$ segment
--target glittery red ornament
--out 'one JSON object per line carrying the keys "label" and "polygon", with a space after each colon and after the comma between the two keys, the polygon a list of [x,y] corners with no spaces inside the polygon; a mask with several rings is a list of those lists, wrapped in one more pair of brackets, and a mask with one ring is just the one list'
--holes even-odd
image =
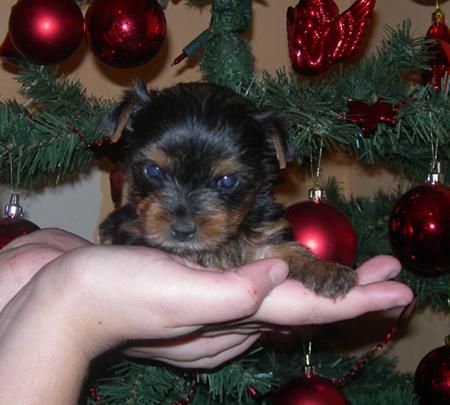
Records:
{"label": "glittery red ornament", "polygon": [[342,391],[331,381],[314,374],[306,374],[297,378],[285,385],[281,387],[274,398],[273,405],[349,405],[349,402]]}
{"label": "glittery red ornament", "polygon": [[142,65],[149,61],[161,48],[166,34],[166,20],[163,10],[156,0],[94,0],[88,8],[85,18],[85,27],[87,42],[93,53],[103,62],[116,68],[130,68]]}
{"label": "glittery red ornament", "polygon": [[295,7],[289,7],[287,11],[287,30],[289,54],[294,70],[302,74],[317,74],[323,72],[333,64],[347,59],[357,51],[361,43],[375,4],[375,0],[357,0],[345,11],[341,15],[335,2],[331,0],[300,0]]}
{"label": "glittery red ornament", "polygon": [[426,75],[426,80],[438,90],[441,86],[441,81],[450,70],[450,60],[449,55],[447,55],[445,51],[446,45],[450,44],[450,30],[446,24],[445,15],[439,7],[432,15],[432,19],[433,23],[426,33],[426,36],[435,40],[436,40],[436,44],[430,48],[431,58],[430,63],[432,68],[430,73]]}
{"label": "glittery red ornament", "polygon": [[344,214],[336,208],[325,202],[320,200],[318,201],[307,201],[296,203],[287,208],[287,219],[291,225],[294,238],[297,242],[307,247],[317,256],[322,259],[333,261],[349,266],[353,265],[356,256],[357,238],[353,227],[350,222]]}
{"label": "glittery red ornament", "polygon": [[378,100],[373,104],[369,104],[362,101],[354,100],[350,100],[348,103],[348,112],[345,118],[348,121],[359,125],[365,134],[368,134],[374,131],[377,126],[380,122],[388,123],[393,125],[397,122],[396,115],[398,111],[397,107],[385,102]]}
{"label": "glittery red ornament", "polygon": [[394,208],[390,218],[389,227],[391,244],[395,254],[402,260],[407,267],[428,275],[436,275],[441,274],[450,269],[450,189],[442,184],[435,184],[427,183],[411,189],[399,199]]}
{"label": "glittery red ornament", "polygon": [[83,15],[77,3],[73,0],[20,0],[12,8],[9,20],[9,36],[15,48],[25,57],[36,63],[43,64],[53,64],[61,62],[72,54],[79,46],[83,37]]}
{"label": "glittery red ornament", "polygon": [[40,229],[37,225],[23,218],[21,218],[22,208],[19,204],[19,199],[18,194],[12,193],[10,203],[6,205],[5,209],[6,217],[0,219],[0,249],[2,248],[11,241],[19,237]]}
{"label": "glittery red ornament", "polygon": [[448,405],[450,402],[450,345],[445,345],[431,351],[422,359],[417,368],[415,374],[415,388],[422,404],[427,405],[431,404],[436,405]]}

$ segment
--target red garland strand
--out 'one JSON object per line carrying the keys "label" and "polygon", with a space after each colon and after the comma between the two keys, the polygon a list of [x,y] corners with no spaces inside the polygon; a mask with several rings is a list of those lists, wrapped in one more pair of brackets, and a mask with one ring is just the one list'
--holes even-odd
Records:
{"label": "red garland strand", "polygon": [[409,317],[414,307],[415,301],[404,308],[397,321],[397,323],[385,336],[384,340],[376,345],[376,346],[361,356],[354,366],[347,372],[344,376],[338,377],[332,380],[336,385],[341,386],[345,385],[352,379],[356,376],[366,367],[367,367],[370,361],[381,353],[384,349],[387,344],[390,343],[400,330],[400,325],[406,321]]}
{"label": "red garland strand", "polygon": [[98,152],[100,149],[106,145],[111,145],[112,143],[111,139],[109,137],[105,136],[103,137],[101,141],[95,140],[90,145],[82,134],[81,131],[70,123],[66,123],[69,130],[79,137],[80,141],[83,143],[86,148],[95,152]]}
{"label": "red garland strand", "polygon": [[88,142],[79,129],[69,122],[67,126],[70,131],[77,136],[86,148],[86,149],[91,151],[98,157],[104,156],[108,158],[112,163],[116,163],[122,161],[122,153],[125,142],[121,137],[118,141],[114,142],[107,136],[103,136],[101,140],[95,140],[91,143]]}
{"label": "red garland strand", "polygon": [[[384,340],[380,342],[373,348],[360,357],[354,366],[343,376],[334,378],[332,381],[336,386],[343,386],[353,379],[368,366],[369,362],[383,351],[386,345],[391,342],[398,333],[401,327],[409,318],[414,308],[415,300],[413,300],[409,305],[404,308],[399,317],[396,324],[385,336]],[[169,405],[188,405],[192,400],[195,390],[199,383],[199,377],[197,373],[192,382],[191,386],[185,398],[181,400],[172,403]],[[90,386],[89,392],[94,400],[100,405],[101,398],[94,387]],[[253,386],[249,386],[249,391],[252,397],[256,399],[261,396]]]}
{"label": "red garland strand", "polygon": [[[192,381],[191,385],[184,399],[179,400],[175,402],[173,402],[169,405],[187,405],[192,401],[195,390],[199,383],[199,376],[200,375],[196,374]],[[89,395],[90,393],[92,399],[99,405],[101,405],[101,397],[98,393],[94,386],[90,386],[89,389]]]}
{"label": "red garland strand", "polygon": [[89,392],[92,398],[96,403],[100,405],[101,403],[101,398],[96,389],[92,386],[89,388]]}
{"label": "red garland strand", "polygon": [[184,399],[173,402],[169,405],[187,405],[192,401],[195,390],[199,383],[199,376],[200,375],[196,374],[192,381],[190,388],[186,395]]}

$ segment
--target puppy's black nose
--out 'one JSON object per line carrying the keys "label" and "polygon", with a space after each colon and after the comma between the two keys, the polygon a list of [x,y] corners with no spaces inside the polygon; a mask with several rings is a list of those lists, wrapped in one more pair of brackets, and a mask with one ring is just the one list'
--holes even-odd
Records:
{"label": "puppy's black nose", "polygon": [[192,239],[195,235],[196,231],[196,224],[189,220],[178,220],[173,222],[170,224],[172,236],[179,241],[188,241]]}

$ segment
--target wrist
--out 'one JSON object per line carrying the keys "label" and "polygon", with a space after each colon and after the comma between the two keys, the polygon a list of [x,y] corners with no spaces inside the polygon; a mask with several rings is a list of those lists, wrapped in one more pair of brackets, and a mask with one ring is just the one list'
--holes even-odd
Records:
{"label": "wrist", "polygon": [[39,274],[14,297],[0,314],[0,383],[2,387],[0,394],[0,403],[71,403],[76,401],[80,387],[88,367],[90,359],[66,324],[71,319],[64,319],[62,310],[55,310],[56,306],[62,304],[62,300],[53,294],[55,298],[52,304],[48,295],[43,294],[43,290],[39,285],[46,274]]}

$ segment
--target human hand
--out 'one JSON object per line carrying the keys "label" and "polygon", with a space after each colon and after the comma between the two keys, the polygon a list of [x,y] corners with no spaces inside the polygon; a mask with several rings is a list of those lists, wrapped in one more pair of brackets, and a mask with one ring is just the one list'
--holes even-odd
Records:
{"label": "human hand", "polygon": [[134,346],[127,349],[126,353],[136,357],[152,358],[183,367],[197,367],[200,362],[195,356],[197,345],[207,347],[213,342],[220,342],[220,340],[213,341],[213,338],[223,337],[224,342],[230,334],[256,340],[263,330],[288,331],[293,327],[300,325],[322,324],[354,318],[368,312],[385,310],[398,307],[402,307],[410,303],[413,298],[413,293],[408,287],[401,283],[389,280],[398,275],[401,269],[399,261],[393,257],[382,255],[373,258],[365,262],[357,269],[358,275],[358,285],[351,290],[345,297],[336,301],[317,295],[295,280],[287,280],[271,291],[255,314],[233,323],[219,324],[212,324],[203,328],[196,335],[170,342],[153,342],[147,345]]}
{"label": "human hand", "polygon": [[[363,313],[404,305],[412,299],[412,292],[402,284],[383,280],[396,276],[400,269],[399,261],[389,256],[381,256],[364,263],[358,270],[360,283],[344,299],[334,302],[313,293],[298,282],[291,280],[287,281],[273,291],[254,314],[244,308],[240,315],[229,316],[234,312],[229,304],[222,306],[216,301],[219,308],[213,307],[207,302],[213,289],[198,282],[183,282],[184,277],[191,273],[197,277],[206,270],[164,253],[147,249],[123,247],[115,249],[113,254],[102,251],[96,259],[97,249],[91,251],[91,263],[102,263],[103,271],[94,270],[98,281],[89,283],[98,287],[91,293],[104,303],[112,298],[124,313],[117,295],[101,298],[102,284],[106,286],[104,280],[113,280],[116,285],[130,285],[130,279],[136,280],[136,276],[130,277],[129,272],[122,269],[131,267],[128,259],[139,251],[140,260],[154,264],[155,257],[160,258],[154,267],[163,270],[149,274],[145,263],[135,264],[137,275],[147,278],[139,286],[152,285],[144,288],[149,297],[161,298],[161,293],[152,292],[153,287],[160,291],[162,285],[171,284],[171,291],[166,297],[173,301],[171,305],[182,309],[167,311],[163,314],[176,313],[185,323],[175,317],[169,321],[179,326],[172,330],[166,329],[157,333],[155,326],[141,335],[114,337],[115,341],[151,339],[150,344],[133,346],[127,349],[127,353],[134,356],[149,357],[185,367],[212,367],[242,352],[258,338],[262,330],[273,327],[332,322],[357,316]],[[1,273],[3,293],[2,298],[7,300],[36,272],[46,263],[73,249],[90,246],[89,242],[69,233],[53,229],[40,231],[12,242],[0,256],[0,264],[5,266]],[[257,276],[252,266],[264,266],[266,273],[271,263],[260,262],[235,272],[219,273],[211,272],[204,278],[234,278],[242,273],[246,277]],[[73,253],[69,259],[64,258],[55,268],[78,268],[79,253]],[[128,325],[125,329],[119,318],[110,315],[117,320],[116,328],[132,333],[134,326]],[[190,324],[188,315],[198,318],[200,314],[206,326],[197,320],[197,324]],[[131,291],[121,291],[120,298],[130,296]],[[130,308],[130,313],[141,314],[138,310]],[[178,269],[176,277],[171,273],[174,267]],[[119,277],[112,277],[115,267]],[[135,322],[142,325],[139,314]],[[257,301],[250,304],[255,310]],[[228,290],[237,292],[232,285]],[[108,287],[109,294],[114,289]],[[192,302],[200,304],[193,307]],[[205,308],[210,310],[206,316]],[[165,339],[172,337],[170,343]],[[221,314],[225,310],[228,316]],[[109,250],[114,248],[104,247]]]}
{"label": "human hand", "polygon": [[65,252],[83,246],[91,245],[91,243],[71,233],[54,228],[49,228],[34,232],[13,240],[0,250],[0,312],[9,300],[44,266]]}
{"label": "human hand", "polygon": [[[114,327],[121,332],[127,331],[126,335],[115,337],[112,328],[101,328],[73,323],[78,335],[83,337],[83,330],[94,331],[100,336],[85,336],[80,343],[102,341],[102,345],[94,350],[100,351],[128,339],[163,338],[188,334],[201,327],[202,323],[185,325],[181,328],[181,319],[188,321],[191,315],[197,322],[203,319],[205,323],[219,323],[225,320],[240,318],[254,312],[270,289],[287,275],[286,264],[276,260],[250,265],[230,274],[211,272],[164,253],[146,248],[118,247],[94,247],[88,242],[72,234],[55,229],[45,229],[17,239],[4,248],[0,253],[2,299],[0,310],[23,287],[34,277],[32,285],[40,284],[44,302],[49,301],[47,307],[58,309],[65,294],[76,294],[80,291],[92,300],[83,300],[87,306],[75,305],[76,318],[87,319],[83,307],[88,315],[108,317],[117,320]],[[257,333],[235,334],[231,331],[225,336],[206,338],[208,346],[200,337],[190,344],[190,360],[201,361],[203,366],[212,366],[235,356],[250,346],[258,337]],[[160,309],[150,311],[156,318],[146,321],[139,318],[139,310],[145,305]],[[173,349],[172,358],[185,349],[187,337],[181,342],[172,340],[171,345]],[[147,303],[135,302],[135,308],[125,308],[124,302],[133,303],[135,287],[139,287],[139,299],[145,299]],[[180,323],[176,331],[164,330],[164,322]],[[147,330],[141,335],[133,334],[137,325],[144,325]],[[163,297],[175,307],[171,310],[164,310],[162,303]],[[227,302],[223,305],[210,293],[221,295]],[[277,275],[270,273],[271,264],[278,265]],[[131,324],[127,312],[137,315],[132,319],[136,324]],[[93,312],[92,308],[105,309],[105,314]],[[164,287],[170,283],[170,290],[165,294]],[[35,316],[38,311],[37,307],[30,315]],[[153,354],[157,358],[159,353],[157,348]],[[124,314],[128,324],[123,325]],[[195,279],[201,274],[201,282]],[[178,317],[169,317],[174,312]],[[121,313],[116,316],[113,309]],[[43,267],[42,274],[36,274]],[[192,279],[184,280],[190,274]],[[61,285],[54,285],[57,279]],[[80,281],[90,286],[80,285]],[[136,263],[132,266],[133,256]],[[37,283],[42,278],[45,282]],[[166,346],[161,351],[168,351]]]}
{"label": "human hand", "polygon": [[[217,362],[224,358],[225,353],[230,350],[230,358],[255,342],[264,328],[287,326],[332,322],[358,316],[366,312],[386,309],[397,306],[402,306],[411,301],[412,293],[407,287],[399,283],[385,280],[396,276],[401,267],[398,261],[390,256],[379,256],[366,262],[358,269],[359,283],[346,297],[335,302],[317,295],[294,280],[289,280],[278,287],[266,298],[256,313],[234,322],[230,318],[225,324],[215,311],[201,331],[197,331],[195,336],[187,336],[162,344],[154,340],[148,345],[129,348],[126,353],[135,356],[151,357],[172,363],[177,362],[181,365],[196,367],[205,358],[211,359],[210,366],[215,366],[213,351],[217,350]],[[0,274],[1,300],[6,301],[43,265],[62,254],[78,247],[91,246],[87,241],[67,232],[55,229],[46,229],[15,240],[2,250],[0,257],[0,266],[4,269]],[[152,262],[154,253],[163,261],[163,267],[177,266],[180,275],[173,278],[179,291],[171,296],[184,309],[180,312],[182,319],[187,319],[183,314],[188,307],[191,316],[197,316],[189,300],[195,301],[199,296],[199,288],[183,287],[183,271],[187,269],[196,272],[206,270],[175,257],[156,251],[143,249],[150,257],[144,256],[141,260]],[[117,268],[121,276],[129,277],[128,272],[123,272],[120,262],[126,262],[125,267],[129,267],[128,258],[134,255],[125,253],[130,247],[121,247],[126,251],[120,254],[117,247],[113,248],[117,253],[112,256],[105,252],[99,253],[98,263],[102,262],[107,273],[95,271],[99,279],[95,284],[101,286],[101,278],[110,279],[113,269]],[[157,289],[168,283],[170,271],[162,270],[164,274],[158,278],[153,279],[154,272],[147,282],[151,281]],[[78,256],[76,252],[72,260],[68,260],[72,267],[77,265]],[[200,304],[198,312],[203,312],[209,305]],[[114,257],[113,263],[106,264],[105,257]],[[212,273],[213,277],[224,277],[219,275],[228,273]],[[207,287],[200,292],[212,292],[211,288]],[[152,334],[141,338],[159,338]],[[185,334],[193,333],[192,329],[186,328]],[[96,296],[103,289],[97,287]],[[186,292],[194,293],[190,299]],[[243,271],[252,271],[250,266]],[[136,266],[146,268],[145,264]],[[125,285],[131,281],[124,280]]]}
{"label": "human hand", "polygon": [[[36,398],[39,392],[47,399],[49,393],[42,381],[42,374],[51,375],[58,372],[61,390],[54,390],[56,403],[67,403],[67,398],[74,398],[90,360],[102,351],[131,340],[133,346],[128,349],[128,354],[156,359],[183,367],[213,367],[241,353],[255,341],[264,328],[330,322],[354,317],[366,312],[406,305],[412,298],[412,292],[405,285],[385,280],[396,275],[401,267],[395,259],[384,255],[369,261],[359,268],[359,284],[345,298],[336,302],[316,295],[294,280],[283,281],[287,275],[286,263],[276,259],[268,259],[225,273],[202,268],[165,253],[147,248],[107,246],[95,246],[73,235],[57,230],[43,230],[16,240],[0,251],[2,287],[10,301],[0,314],[0,379],[11,388],[4,398],[17,398],[17,374],[32,382],[23,398]],[[38,331],[39,339],[33,341],[33,351],[29,349],[29,339]]]}
{"label": "human hand", "polygon": [[[0,403],[73,403],[76,398],[90,361],[99,353],[129,339],[167,339],[193,334],[207,324],[244,318],[254,313],[270,290],[287,277],[287,267],[285,263],[275,259],[249,265],[229,273],[214,272],[194,266],[190,267],[180,259],[148,248],[105,246],[93,246],[88,242],[59,230],[43,230],[18,239],[0,251],[0,260],[3,288],[8,300],[3,300],[0,315],[0,386],[7,387],[0,392]],[[200,367],[208,367],[230,359],[245,350],[258,337],[229,333],[225,336],[208,338],[209,346],[194,340],[190,362],[194,359]],[[171,339],[175,351],[170,357],[180,360],[177,342]],[[54,385],[54,376],[58,376],[58,385]]]}
{"label": "human hand", "polygon": [[358,283],[345,297],[335,300],[331,300],[315,294],[294,280],[288,280],[273,290],[263,303],[253,318],[258,321],[288,326],[311,324],[321,324],[354,318],[368,312],[385,310],[397,307],[404,307],[413,300],[413,294],[410,288],[401,283],[390,280],[399,274],[401,270],[401,263],[393,256],[379,255],[365,262],[357,269],[358,275]]}

